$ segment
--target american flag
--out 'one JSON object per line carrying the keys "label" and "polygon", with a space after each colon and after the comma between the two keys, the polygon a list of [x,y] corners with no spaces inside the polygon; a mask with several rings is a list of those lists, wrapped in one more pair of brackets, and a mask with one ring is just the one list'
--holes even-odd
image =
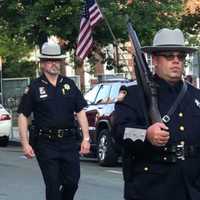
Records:
{"label": "american flag", "polygon": [[86,0],[85,4],[81,18],[80,26],[80,30],[78,38],[77,45],[76,56],[81,60],[82,60],[86,57],[90,50],[92,46],[93,42],[92,31],[95,26],[99,22],[103,19],[103,16],[95,0]]}

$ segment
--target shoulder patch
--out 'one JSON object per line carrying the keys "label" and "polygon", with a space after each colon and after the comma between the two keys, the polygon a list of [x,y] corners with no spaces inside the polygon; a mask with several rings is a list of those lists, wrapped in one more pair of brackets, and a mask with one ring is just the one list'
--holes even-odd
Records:
{"label": "shoulder patch", "polygon": [[125,90],[120,90],[119,95],[117,97],[117,101],[119,102],[123,101],[126,95],[127,95],[127,91]]}
{"label": "shoulder patch", "polygon": [[28,86],[27,86],[24,91],[24,94],[27,94],[29,91],[30,87]]}
{"label": "shoulder patch", "polygon": [[198,99],[194,99],[196,100],[194,101],[197,107],[200,108],[200,101]]}

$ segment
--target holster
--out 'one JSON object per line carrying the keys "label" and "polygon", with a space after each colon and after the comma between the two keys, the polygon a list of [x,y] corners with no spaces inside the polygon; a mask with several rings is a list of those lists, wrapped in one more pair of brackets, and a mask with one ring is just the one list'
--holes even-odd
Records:
{"label": "holster", "polygon": [[81,131],[77,126],[74,131],[75,131],[75,133],[76,139],[78,143],[81,143],[83,136]]}
{"label": "holster", "polygon": [[29,144],[34,148],[35,148],[38,140],[38,133],[36,132],[36,128],[33,124],[28,126],[30,127],[28,128],[29,130]]}

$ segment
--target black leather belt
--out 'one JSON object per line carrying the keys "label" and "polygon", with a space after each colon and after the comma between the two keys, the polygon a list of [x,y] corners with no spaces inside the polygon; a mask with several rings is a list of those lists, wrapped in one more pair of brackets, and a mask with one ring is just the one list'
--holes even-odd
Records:
{"label": "black leather belt", "polygon": [[172,145],[163,147],[161,148],[157,151],[152,152],[145,155],[145,159],[147,159],[151,161],[166,163],[175,163],[178,161],[183,161],[189,159],[189,158],[200,157],[200,145],[186,145],[182,140],[182,142]]}
{"label": "black leather belt", "polygon": [[75,129],[71,128],[72,129],[38,129],[38,136],[39,136],[51,139],[61,139],[67,137],[71,137],[75,135]]}

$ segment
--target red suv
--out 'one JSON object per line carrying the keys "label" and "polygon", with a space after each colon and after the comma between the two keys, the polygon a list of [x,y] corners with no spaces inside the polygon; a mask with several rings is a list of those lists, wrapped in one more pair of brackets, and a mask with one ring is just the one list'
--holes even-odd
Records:
{"label": "red suv", "polygon": [[89,106],[85,108],[89,124],[89,129],[91,140],[91,152],[94,156],[98,158],[99,164],[102,166],[112,166],[116,164],[120,153],[114,146],[114,141],[111,135],[112,119],[112,114],[114,110],[114,105],[117,97],[119,93],[119,90],[122,85],[127,85],[130,81],[126,79],[110,79],[96,85],[85,93],[84,96]]}

